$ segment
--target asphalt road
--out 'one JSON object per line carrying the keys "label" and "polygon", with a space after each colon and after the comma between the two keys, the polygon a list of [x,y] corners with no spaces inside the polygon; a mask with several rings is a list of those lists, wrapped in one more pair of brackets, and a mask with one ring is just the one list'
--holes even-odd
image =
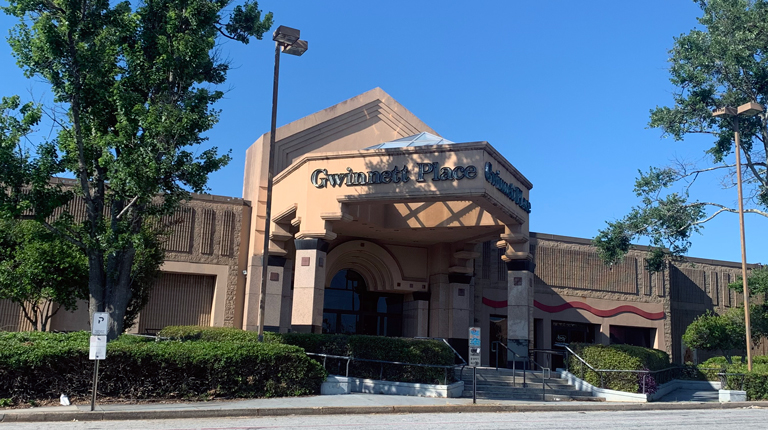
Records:
{"label": "asphalt road", "polygon": [[150,420],[95,422],[20,423],[0,424],[0,429],[10,428],[22,430],[41,429],[69,430],[74,429],[165,429],[184,430],[199,429],[222,430],[271,429],[403,429],[424,430],[437,429],[441,430],[458,429],[558,429],[571,430],[588,429],[592,430],[635,429],[671,430],[676,429],[768,429],[768,409],[758,408],[725,410],[702,410],[607,412],[567,412],[410,414],[300,416],[241,418]]}

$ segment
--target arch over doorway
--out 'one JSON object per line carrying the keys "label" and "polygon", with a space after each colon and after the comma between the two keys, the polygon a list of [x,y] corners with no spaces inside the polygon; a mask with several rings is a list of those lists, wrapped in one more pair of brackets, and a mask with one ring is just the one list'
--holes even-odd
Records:
{"label": "arch over doorway", "polygon": [[393,256],[384,248],[372,242],[364,240],[353,240],[334,247],[328,254],[327,259],[326,286],[330,285],[335,275],[341,270],[346,269],[353,270],[362,276],[369,291],[395,291],[398,285],[403,283],[402,270]]}
{"label": "arch over doorway", "polygon": [[365,278],[359,273],[352,269],[341,269],[334,274],[330,282],[326,287],[324,293],[322,327],[322,333],[359,334],[386,336],[401,336],[403,323],[403,295],[368,290]]}

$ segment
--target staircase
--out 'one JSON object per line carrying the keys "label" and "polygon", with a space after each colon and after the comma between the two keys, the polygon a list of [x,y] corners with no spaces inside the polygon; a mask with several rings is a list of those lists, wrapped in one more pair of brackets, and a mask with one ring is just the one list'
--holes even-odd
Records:
{"label": "staircase", "polygon": [[[501,400],[560,401],[602,401],[606,399],[599,397],[595,397],[588,391],[578,391],[564,380],[558,378],[556,373],[552,371],[552,377],[544,380],[541,371],[526,371],[526,387],[523,386],[523,371],[517,370],[514,374],[511,369],[479,368],[477,370],[477,392],[476,397],[480,399]],[[473,372],[471,367],[465,367],[461,376],[465,384],[462,397],[470,399],[473,395]]]}

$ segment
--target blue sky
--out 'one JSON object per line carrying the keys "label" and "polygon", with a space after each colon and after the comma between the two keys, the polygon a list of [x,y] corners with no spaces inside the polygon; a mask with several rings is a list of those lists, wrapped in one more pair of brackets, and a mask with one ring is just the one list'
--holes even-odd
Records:
{"label": "blue sky", "polygon": [[[662,138],[659,130],[646,129],[651,107],[670,104],[673,87],[668,80],[666,59],[675,37],[697,26],[698,8],[692,0],[631,2],[595,0],[588,2],[456,1],[274,1],[261,0],[261,9],[274,12],[276,23],[300,29],[311,49],[302,57],[283,56],[281,62],[278,127],[379,86],[445,138],[458,142],[486,140],[533,182],[531,231],[588,238],[593,238],[607,220],[623,217],[637,200],[631,190],[638,170],[667,164],[673,159],[702,161],[709,142],[705,139],[688,139],[684,143]],[[210,145],[232,150],[233,162],[210,178],[212,194],[241,196],[245,149],[269,128],[274,47],[269,37],[246,46],[222,41],[221,54],[233,64],[225,87],[227,97],[217,105],[222,111],[220,123],[209,133]],[[740,261],[738,216],[726,213],[707,225],[703,235],[695,237],[690,256]],[[0,44],[0,94],[46,99],[50,95],[44,82],[24,79],[6,44]],[[768,263],[767,218],[747,216],[747,261]],[[722,190],[717,180],[699,182],[701,198],[736,205],[736,189]],[[14,24],[9,17],[0,18],[3,34]]]}

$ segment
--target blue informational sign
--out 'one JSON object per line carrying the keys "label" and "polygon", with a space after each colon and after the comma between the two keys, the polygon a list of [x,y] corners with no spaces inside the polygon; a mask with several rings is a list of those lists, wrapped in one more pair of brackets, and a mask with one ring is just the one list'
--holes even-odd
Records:
{"label": "blue informational sign", "polygon": [[469,366],[475,367],[480,366],[480,359],[481,335],[480,328],[476,327],[469,327]]}

